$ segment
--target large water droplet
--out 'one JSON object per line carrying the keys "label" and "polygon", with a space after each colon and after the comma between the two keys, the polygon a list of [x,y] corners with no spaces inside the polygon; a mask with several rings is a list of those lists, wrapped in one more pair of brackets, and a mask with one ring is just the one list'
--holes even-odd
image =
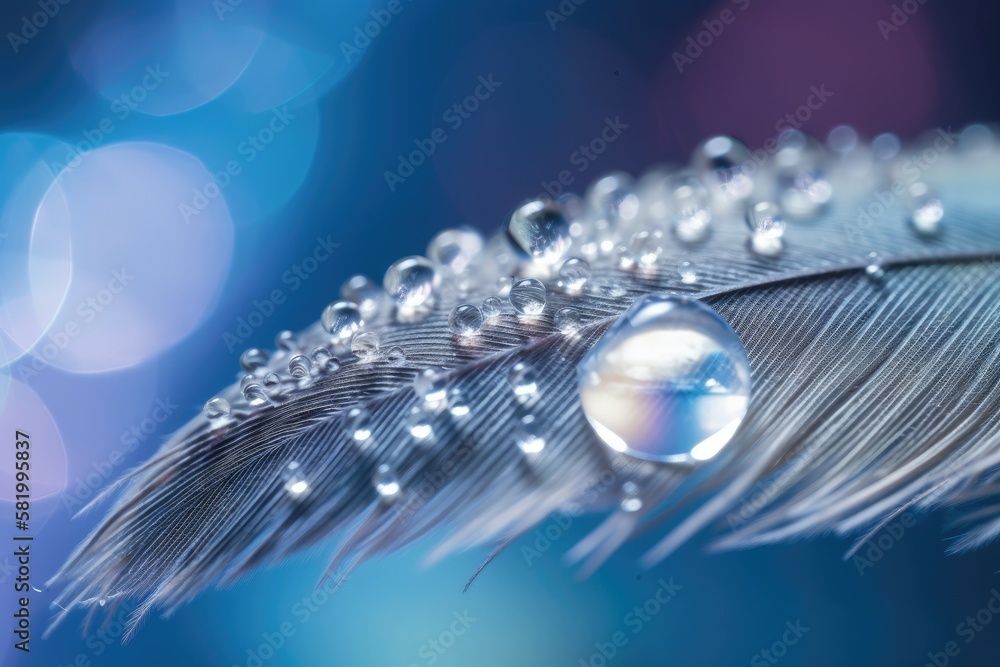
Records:
{"label": "large water droplet", "polygon": [[362,361],[373,361],[378,357],[380,348],[380,337],[374,332],[362,332],[354,336],[351,342],[351,352]]}
{"label": "large water droplet", "polygon": [[484,299],[481,309],[483,316],[488,319],[494,318],[500,315],[503,309],[503,302],[499,297],[491,296]]}
{"label": "large water droplet", "polygon": [[558,204],[550,200],[539,199],[526,202],[513,213],[505,228],[507,234],[516,247],[522,250],[532,261],[545,265],[554,265],[561,261],[572,242],[568,224]]}
{"label": "large water droplet", "polygon": [[580,294],[584,289],[591,276],[591,268],[588,262],[582,259],[573,257],[566,260],[560,268],[559,273],[560,286],[569,294]]}
{"label": "large water droplet", "polygon": [[355,304],[345,301],[340,301],[328,305],[321,315],[321,323],[324,329],[333,336],[334,340],[339,343],[346,343],[359,331],[363,324],[362,314]]}
{"label": "large water droplet", "polygon": [[399,493],[401,489],[398,477],[393,467],[388,464],[380,464],[376,470],[372,482],[377,492],[383,499],[390,500],[396,497]]}
{"label": "large water droplet", "polygon": [[511,288],[509,298],[512,306],[519,313],[529,315],[537,315],[543,311],[546,301],[546,294],[544,285],[538,280],[533,278],[526,278],[517,281]]}
{"label": "large water droplet", "polygon": [[939,233],[944,212],[943,203],[930,189],[925,182],[915,182],[908,187],[904,194],[904,201],[910,212],[910,221],[918,234],[925,236],[933,236]]}
{"label": "large water droplet", "polygon": [[772,202],[759,202],[747,208],[745,220],[751,231],[751,248],[758,254],[766,256],[774,256],[780,254],[783,248],[783,242],[782,238],[785,231],[785,225],[784,218],[779,207]]}
{"label": "large water droplet", "polygon": [[269,400],[262,386],[256,383],[250,383],[244,388],[242,392],[245,399],[251,407],[260,407],[267,404]]}
{"label": "large water droplet", "polygon": [[746,200],[753,191],[754,183],[748,172],[748,165],[753,164],[749,149],[740,141],[728,136],[716,136],[706,141],[697,148],[692,159],[693,166],[702,173],[711,184],[716,197],[724,202],[737,203]]}
{"label": "large water droplet", "polygon": [[243,352],[240,358],[240,363],[242,368],[247,371],[253,371],[267,364],[269,356],[266,351],[256,348],[250,348]]}
{"label": "large water droplet", "polygon": [[437,234],[431,241],[427,249],[427,257],[450,274],[460,274],[469,269],[483,248],[483,239],[478,233],[470,229],[448,229]]}
{"label": "large water droplet", "polygon": [[206,402],[204,409],[206,416],[211,419],[216,419],[228,416],[231,412],[231,408],[230,404],[226,399],[219,397],[215,397]]}
{"label": "large water droplet", "polygon": [[407,309],[416,309],[430,307],[434,301],[439,278],[433,264],[426,258],[419,256],[409,256],[399,260],[389,267],[384,277],[383,284],[385,290],[395,301],[401,307]]}
{"label": "large water droplet", "polygon": [[642,459],[678,463],[701,461],[713,458],[731,438],[747,412],[750,392],[750,370],[746,352],[734,330],[714,310],[698,301],[669,296],[649,295],[635,302],[578,364],[579,390],[584,413],[600,437],[613,449]]}
{"label": "large water droplet", "polygon": [[289,361],[288,370],[290,375],[297,380],[301,380],[310,376],[312,365],[311,359],[304,355],[297,355]]}
{"label": "large water droplet", "polygon": [[449,326],[452,332],[461,336],[470,336],[475,334],[479,331],[483,324],[484,317],[482,311],[476,306],[469,304],[462,304],[455,307],[451,312],[449,316]]}

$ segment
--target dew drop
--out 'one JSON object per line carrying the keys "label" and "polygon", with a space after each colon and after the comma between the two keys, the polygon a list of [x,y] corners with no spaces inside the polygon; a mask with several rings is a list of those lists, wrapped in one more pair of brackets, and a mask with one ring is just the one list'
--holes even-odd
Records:
{"label": "dew drop", "polygon": [[505,226],[505,231],[510,240],[533,261],[543,265],[553,266],[561,261],[572,242],[568,224],[558,204],[553,201],[544,199],[537,199],[526,202],[515,211]]}
{"label": "dew drop", "polygon": [[392,346],[386,353],[386,358],[389,363],[394,366],[401,366],[405,365],[407,360],[405,352],[402,347],[396,346]]}
{"label": "dew drop", "polygon": [[697,177],[688,172],[683,172],[668,179],[667,185],[669,189],[668,200],[673,219],[673,230],[678,239],[687,243],[695,243],[705,240],[710,232],[711,214],[708,191]]}
{"label": "dew drop", "polygon": [[940,224],[944,214],[944,210],[942,202],[930,189],[925,182],[917,182],[910,185],[904,193],[904,201],[910,213],[910,221],[917,233],[923,236],[934,236],[940,232]]}
{"label": "dew drop", "polygon": [[263,388],[260,384],[254,383],[250,383],[243,389],[242,393],[245,399],[251,407],[259,407],[268,403],[269,401]]}
{"label": "dew drop", "polygon": [[372,481],[374,487],[377,492],[383,499],[390,500],[396,497],[399,493],[401,489],[398,477],[393,467],[388,464],[380,464],[374,474]]}
{"label": "dew drop", "polygon": [[346,421],[348,436],[359,443],[367,441],[371,437],[372,433],[371,414],[363,408],[356,407],[349,410]]}
{"label": "dew drop", "polygon": [[880,281],[885,275],[885,270],[881,264],[881,260],[877,252],[869,252],[867,259],[868,263],[865,268],[866,276],[873,281]]}
{"label": "dew drop", "polygon": [[341,298],[356,305],[361,314],[362,318],[371,318],[377,315],[386,296],[384,290],[376,283],[366,276],[362,275],[354,275],[342,284],[340,291]]}
{"label": "dew drop", "polygon": [[267,364],[269,356],[267,352],[258,348],[250,348],[243,352],[240,358],[240,363],[242,368],[247,371],[253,371]]}
{"label": "dew drop", "polygon": [[566,260],[559,269],[559,278],[561,287],[569,294],[578,294],[583,291],[591,277],[591,268],[589,264],[586,260],[574,257]]}
{"label": "dew drop", "polygon": [[717,136],[707,140],[697,148],[692,159],[693,166],[711,183],[715,195],[726,202],[737,203],[746,200],[753,191],[754,183],[749,173],[748,164],[753,164],[749,150],[740,140],[726,136]]}
{"label": "dew drop", "polygon": [[444,400],[446,395],[447,379],[447,371],[442,368],[428,368],[423,370],[414,377],[414,391],[425,403],[436,404]]}
{"label": "dew drop", "polygon": [[510,370],[508,374],[508,382],[516,398],[522,403],[530,400],[538,393],[538,378],[537,373],[533,367],[522,362],[517,362]]}
{"label": "dew drop", "polygon": [[449,316],[449,327],[454,334],[461,336],[472,336],[479,332],[483,324],[484,317],[482,311],[476,306],[469,304],[462,304],[455,307],[451,312]]}
{"label": "dew drop", "polygon": [[391,265],[385,274],[383,282],[384,289],[395,301],[398,306],[409,309],[416,309],[430,307],[435,299],[435,294],[439,281],[439,277],[431,261],[421,256],[410,256],[401,259]]}
{"label": "dew drop", "polygon": [[105,606],[107,602],[106,598],[101,598],[98,600],[98,604],[102,607],[104,607]]}
{"label": "dew drop", "polygon": [[418,406],[411,409],[407,419],[407,427],[412,437],[418,441],[425,441],[432,437],[433,433],[433,425],[434,413],[421,406]]}
{"label": "dew drop", "polygon": [[525,278],[515,282],[510,291],[509,298],[512,306],[518,313],[528,315],[536,315],[542,312],[546,303],[546,294],[544,285],[538,280],[533,278]]}
{"label": "dew drop", "polygon": [[380,348],[380,340],[378,335],[374,332],[362,332],[355,335],[351,342],[351,352],[362,361],[373,361],[378,357]]}
{"label": "dew drop", "polygon": [[244,389],[251,384],[258,383],[258,378],[253,374],[247,374],[242,377],[240,381],[240,386],[241,390]]}
{"label": "dew drop", "polygon": [[622,484],[620,506],[623,511],[631,513],[640,510],[643,505],[639,492],[639,486],[633,481],[627,481]]}
{"label": "dew drop", "polygon": [[281,381],[280,377],[277,373],[271,372],[266,375],[263,379],[263,386],[268,387],[275,387],[280,385]]}
{"label": "dew drop", "polygon": [[277,348],[286,352],[295,349],[298,343],[294,333],[289,330],[283,330],[276,335],[275,344]]}
{"label": "dew drop", "polygon": [[470,406],[464,394],[459,389],[452,389],[447,396],[447,404],[450,414],[455,417],[462,417],[468,415],[470,411]]}
{"label": "dew drop", "polygon": [[728,323],[708,306],[696,300],[650,294],[635,302],[590,350],[577,367],[580,396],[585,415],[597,433],[612,449],[642,459],[675,463],[690,463],[713,458],[732,437],[748,409],[750,389],[750,368],[745,349]]}
{"label": "dew drop", "polygon": [[635,191],[635,186],[632,177],[622,172],[615,172],[602,177],[591,185],[587,193],[587,200],[591,207],[598,212],[601,216],[614,223],[627,223],[636,218],[639,212],[639,199]]}
{"label": "dew drop", "polygon": [[631,241],[630,254],[641,267],[649,268],[655,266],[664,250],[664,242],[663,233],[658,230],[643,230],[633,235]]}
{"label": "dew drop", "polygon": [[476,231],[469,229],[448,229],[437,234],[431,241],[427,249],[427,257],[433,262],[452,275],[460,274],[469,269],[483,249],[483,239]]}
{"label": "dew drop", "polygon": [[778,206],[771,202],[758,202],[747,209],[746,222],[752,234],[770,238],[781,238],[785,230],[785,224],[784,219]]}
{"label": "dew drop", "polygon": [[299,463],[292,460],[286,467],[284,473],[285,482],[284,487],[285,491],[293,498],[298,498],[306,494],[309,490],[309,485]]}
{"label": "dew drop", "polygon": [[535,455],[543,451],[546,443],[537,426],[534,422],[534,418],[529,418],[526,423],[522,422],[515,430],[514,435],[515,441],[519,449],[526,455]]}
{"label": "dew drop", "polygon": [[566,307],[557,311],[554,317],[554,323],[557,329],[566,334],[572,334],[579,330],[582,324],[582,318],[580,313],[577,309],[570,307]]}
{"label": "dew drop", "polygon": [[311,359],[304,355],[297,355],[289,361],[288,368],[288,372],[293,378],[301,380],[310,376],[312,365]]}
{"label": "dew drop", "polygon": [[698,282],[697,266],[693,261],[682,261],[678,267],[678,274],[683,284],[694,284]]}
{"label": "dew drop", "polygon": [[325,346],[317,346],[311,352],[311,357],[319,372],[324,373],[336,372],[340,367],[340,362],[338,358],[331,355],[330,351]]}
{"label": "dew drop", "polygon": [[363,321],[360,311],[355,304],[345,301],[340,301],[328,305],[321,315],[321,324],[326,331],[331,334],[337,343],[346,343],[363,327]]}
{"label": "dew drop", "polygon": [[219,397],[215,397],[206,402],[204,408],[204,412],[207,417],[211,419],[216,419],[229,416],[231,412],[231,405],[226,399]]}
{"label": "dew drop", "polygon": [[503,301],[498,297],[492,296],[485,299],[484,300],[481,307],[481,311],[484,317],[488,319],[492,319],[499,316],[502,312],[503,308]]}

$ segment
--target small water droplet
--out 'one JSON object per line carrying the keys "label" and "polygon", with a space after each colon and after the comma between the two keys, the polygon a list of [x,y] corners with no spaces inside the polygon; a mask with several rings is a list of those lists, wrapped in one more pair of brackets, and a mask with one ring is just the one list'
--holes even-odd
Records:
{"label": "small water droplet", "polygon": [[651,294],[636,301],[587,354],[577,367],[581,402],[586,417],[599,436],[613,449],[646,460],[689,463],[713,458],[731,438],[747,413],[750,391],[750,367],[744,347],[728,323],[708,306],[696,300]]}
{"label": "small water droplet", "polygon": [[386,291],[395,301],[397,305],[405,309],[417,309],[431,307],[435,299],[435,292],[439,283],[439,277],[431,261],[421,256],[410,256],[401,259],[391,265],[384,276],[383,285]]}
{"label": "small water droplet", "polygon": [[381,309],[384,300],[386,296],[384,289],[365,275],[354,275],[342,284],[340,291],[341,299],[357,305],[363,319],[375,317]]}
{"label": "small water droplet", "polygon": [[310,359],[304,355],[297,355],[289,361],[288,369],[289,373],[293,378],[301,380],[310,376],[312,367],[312,363]]}
{"label": "small water droplet", "polygon": [[500,315],[503,309],[503,302],[499,297],[491,296],[484,299],[481,309],[483,316],[488,319],[494,318]]}
{"label": "small water droplet", "polygon": [[216,419],[229,416],[231,412],[231,405],[226,399],[219,397],[215,397],[206,402],[204,409],[206,416],[211,419]]}
{"label": "small water droplet", "polygon": [[535,455],[543,451],[546,443],[544,439],[533,419],[526,423],[522,423],[515,429],[514,436],[516,444],[523,453],[527,455]]}
{"label": "small water droplet", "polygon": [[639,494],[639,486],[633,481],[627,481],[622,484],[620,506],[622,510],[629,513],[638,511],[642,508],[643,504],[642,500]]}
{"label": "small water droplet", "polygon": [[330,373],[339,370],[340,366],[340,361],[336,356],[332,356],[329,350],[323,346],[317,346],[311,352],[312,359],[319,372],[324,373]]}
{"label": "small water droplet", "polygon": [[591,276],[591,268],[588,262],[583,259],[574,257],[566,260],[560,268],[559,273],[560,285],[569,294],[580,294],[584,289]]}
{"label": "small water droplet", "polygon": [[561,261],[572,242],[568,224],[558,204],[552,200],[539,199],[526,202],[515,211],[505,226],[505,232],[515,246],[525,253],[532,261],[545,265],[554,265]]}
{"label": "small water droplet", "polygon": [[372,434],[371,414],[363,408],[357,407],[350,409],[347,415],[346,422],[348,435],[359,443],[367,441]]}
{"label": "small water droplet", "polygon": [[351,342],[351,352],[362,361],[373,361],[379,356],[380,340],[378,335],[374,332],[363,332],[355,335]]}
{"label": "small water droplet", "polygon": [[401,489],[398,477],[393,467],[388,464],[380,464],[376,470],[372,481],[376,491],[384,499],[389,500],[395,498],[399,493]]}
{"label": "small water droplet", "polygon": [[758,202],[747,209],[746,222],[751,232],[755,235],[759,235],[766,238],[781,238],[785,230],[785,223],[779,207],[771,202]]}
{"label": "small water droplet", "polygon": [[878,253],[873,251],[869,253],[867,259],[868,263],[865,268],[865,272],[868,278],[874,281],[879,281],[885,276],[885,270],[882,266]]}
{"label": "small water droplet", "polygon": [[292,460],[286,467],[284,473],[285,484],[284,485],[285,491],[293,498],[299,498],[306,494],[309,490],[309,485],[299,463]]}
{"label": "small water droplet", "polygon": [[442,368],[428,368],[423,370],[414,377],[414,392],[427,403],[436,404],[444,400],[446,395],[447,379],[447,371]]}
{"label": "small water droplet", "polygon": [[556,312],[554,319],[554,324],[562,333],[569,334],[575,333],[582,325],[582,318],[580,313],[577,309],[570,307],[565,307]]}
{"label": "small water droplet", "polygon": [[271,372],[266,375],[263,379],[263,386],[268,387],[274,387],[280,385],[281,381],[280,377],[277,373]]}
{"label": "small water droplet", "polygon": [[518,313],[528,315],[536,315],[542,312],[546,303],[546,294],[544,285],[538,280],[533,278],[526,278],[516,281],[510,291],[509,298],[512,306]]}
{"label": "small water droplet", "polygon": [[470,229],[447,229],[437,234],[431,241],[427,249],[427,257],[447,272],[453,275],[461,274],[469,269],[483,249],[483,239],[478,232]]}
{"label": "small water droplet", "polygon": [[267,364],[269,356],[267,352],[258,348],[250,348],[243,352],[240,358],[240,363],[242,368],[247,371],[252,371]]}
{"label": "small water droplet", "polygon": [[328,305],[321,315],[321,323],[324,329],[333,336],[335,342],[346,343],[363,327],[363,321],[360,311],[355,304],[345,301],[340,301]]}
{"label": "small water droplet", "polygon": [[683,284],[694,284],[698,282],[697,266],[693,261],[682,261],[678,267],[678,274]]}
{"label": "small water droplet", "polygon": [[669,190],[667,200],[673,215],[673,230],[679,240],[688,243],[695,243],[705,240],[709,234],[712,215],[709,200],[709,193],[700,180],[691,172],[681,172],[668,179],[667,186]]}
{"label": "small water droplet", "polygon": [[592,208],[598,212],[601,216],[614,223],[626,223],[636,218],[639,212],[639,199],[635,192],[635,186],[632,177],[622,172],[615,172],[599,179],[590,186],[587,193],[587,200]]}
{"label": "small water droplet", "polygon": [[729,136],[717,136],[709,139],[697,148],[691,162],[697,170],[701,172],[712,185],[715,196],[726,202],[738,203],[748,198],[753,191],[754,185],[748,166],[754,164],[751,154],[743,142]]}
{"label": "small water droplet", "polygon": [[447,404],[450,414],[455,417],[463,417],[470,413],[470,407],[463,393],[457,389],[453,389],[448,393],[447,400]]}
{"label": "small water droplet", "polygon": [[298,343],[294,333],[289,330],[283,330],[276,335],[275,344],[277,348],[286,352],[295,349]]}
{"label": "small water droplet", "polygon": [[261,384],[251,383],[244,388],[242,393],[245,399],[251,407],[261,407],[269,402],[268,398]]}
{"label": "small water droplet", "polygon": [[904,200],[910,213],[910,220],[917,233],[924,236],[934,236],[940,232],[941,222],[944,215],[944,209],[941,200],[932,192],[927,184],[922,182],[917,182],[910,185],[905,192]]}
{"label": "small water droplet", "polygon": [[626,245],[622,244],[615,247],[614,252],[616,259],[616,264],[618,268],[624,271],[632,270],[637,265],[637,259],[631,249]]}
{"label": "small water droplet", "polygon": [[405,365],[407,360],[405,352],[401,346],[392,346],[385,355],[388,362],[394,366],[401,366]]}
{"label": "small water droplet", "polygon": [[423,441],[429,439],[433,434],[433,425],[434,413],[420,406],[416,406],[411,409],[407,419],[407,427],[412,437],[418,441]]}
{"label": "small water droplet", "polygon": [[634,234],[631,239],[630,255],[634,258],[641,267],[648,268],[655,265],[664,251],[664,240],[663,233],[658,230],[644,230]]}
{"label": "small water droplet", "polygon": [[247,374],[242,377],[240,381],[240,386],[241,390],[246,388],[248,385],[253,384],[258,382],[258,378],[253,374]]}
{"label": "small water droplet", "polygon": [[102,607],[104,607],[105,606],[107,602],[106,598],[101,598],[98,600],[98,604]]}
{"label": "small water droplet", "polygon": [[533,367],[522,362],[517,362],[510,370],[508,374],[508,381],[518,401],[523,403],[531,400],[538,393],[538,377],[537,373]]}
{"label": "small water droplet", "polygon": [[449,316],[449,327],[454,334],[461,336],[471,336],[478,333],[483,324],[484,317],[482,311],[476,306],[469,304],[462,304],[455,307],[451,312]]}

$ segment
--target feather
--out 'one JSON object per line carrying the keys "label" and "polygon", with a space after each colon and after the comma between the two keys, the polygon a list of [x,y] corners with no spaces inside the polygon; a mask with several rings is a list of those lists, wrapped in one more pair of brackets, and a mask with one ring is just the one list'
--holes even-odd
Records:
{"label": "feather", "polygon": [[[939,234],[919,235],[901,198],[882,206],[894,172],[885,165],[835,160],[828,174],[835,195],[817,215],[788,223],[780,254],[754,252],[740,210],[715,206],[708,239],[686,243],[672,236],[637,266],[630,253],[593,251],[589,288],[579,295],[557,288],[558,276],[513,253],[505,236],[490,241],[478,266],[445,280],[431,311],[411,320],[384,309],[366,319],[363,330],[378,335],[378,354],[340,352],[339,369],[296,380],[285,371],[291,358],[331,339],[317,322],[252,372],[256,378],[278,372],[265,405],[251,409],[236,383],[218,394],[234,406],[228,418],[197,417],[98,500],[114,499],[112,509],[51,582],[62,587],[57,602],[69,610],[98,601],[140,600],[131,629],[154,607],[168,614],[209,586],[231,584],[253,569],[315,544],[331,544],[333,553],[325,574],[341,581],[363,561],[430,539],[429,561],[485,544],[495,556],[556,511],[604,513],[606,520],[567,554],[589,574],[639,531],[658,531],[663,537],[643,558],[648,566],[713,525],[717,548],[733,549],[827,533],[864,536],[903,510],[953,509],[966,533],[952,548],[973,549],[1000,534],[1000,268],[1000,155],[965,154],[958,147],[942,153],[921,179],[935,185],[946,210]],[[630,458],[609,448],[589,425],[578,398],[576,366],[629,305],[642,295],[666,292],[691,296],[713,307],[739,335],[750,361],[753,389],[748,414],[721,455],[698,465],[664,464]],[[496,295],[495,279],[508,270],[544,278],[545,310],[529,318],[507,307],[472,336],[455,336],[448,324],[452,307]],[[633,230],[665,229],[647,211],[657,192],[649,178],[637,190],[642,216],[610,228],[626,246]],[[413,383],[425,369],[438,369],[450,398],[431,407]],[[538,390],[529,401],[518,400],[508,381],[517,363],[534,371]],[[571,255],[580,253],[597,216],[591,209],[579,214]],[[528,457],[514,443],[527,418],[543,449]],[[579,329],[565,334],[554,315],[565,307],[579,313]],[[757,180],[755,195],[776,182],[770,166]],[[681,262],[694,262],[696,280],[678,276]],[[367,419],[363,442],[354,437],[360,419]],[[624,484],[634,496],[630,507],[621,505]]]}

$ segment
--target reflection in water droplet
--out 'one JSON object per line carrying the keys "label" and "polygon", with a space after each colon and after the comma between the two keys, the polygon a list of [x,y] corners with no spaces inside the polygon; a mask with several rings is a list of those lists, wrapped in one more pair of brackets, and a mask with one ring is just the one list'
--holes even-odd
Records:
{"label": "reflection in water droplet", "polygon": [[944,210],[942,202],[930,189],[926,183],[918,182],[909,185],[904,194],[904,201],[910,213],[910,220],[914,228],[921,236],[933,236],[940,233],[941,221],[944,215]]}
{"label": "reflection in water droplet", "polygon": [[627,481],[622,484],[620,506],[623,511],[628,512],[635,512],[641,509],[643,505],[642,499],[639,494],[639,486],[633,481]]}
{"label": "reflection in water droplet", "polygon": [[378,357],[380,346],[380,340],[378,335],[374,332],[363,332],[355,335],[351,342],[351,352],[362,361],[373,361]]}
{"label": "reflection in water droplet", "polygon": [[600,437],[613,449],[642,459],[680,463],[711,459],[729,441],[746,414],[750,390],[750,370],[746,352],[739,339],[723,318],[702,302],[669,296],[651,295],[637,301],[586,355],[577,367],[581,401],[585,415]]}
{"label": "reflection in water droplet", "polygon": [[304,355],[297,355],[289,361],[288,369],[289,373],[293,378],[301,380],[310,376],[312,365],[312,363],[309,358]]}
{"label": "reflection in water droplet", "polygon": [[476,334],[482,326],[484,318],[482,311],[476,306],[469,304],[462,304],[455,307],[451,312],[449,316],[449,326],[452,332],[461,336],[470,336]]}
{"label": "reflection in water droplet", "polygon": [[545,265],[554,265],[561,261],[572,242],[568,224],[558,204],[550,200],[537,199],[526,202],[513,213],[505,228],[506,233],[515,246],[524,252],[532,261]]}
{"label": "reflection in water droplet", "polygon": [[269,356],[266,351],[256,348],[250,348],[243,352],[240,358],[240,363],[242,368],[247,371],[252,371],[267,364]]}
{"label": "reflection in water droplet", "polygon": [[399,481],[394,468],[388,464],[381,464],[377,468],[372,481],[377,492],[383,499],[390,500],[396,497],[399,493],[401,489]]}
{"label": "reflection in water droplet", "polygon": [[481,309],[483,316],[488,319],[494,318],[500,315],[503,309],[503,302],[499,297],[491,296],[484,299]]}
{"label": "reflection in water droplet", "polygon": [[538,280],[533,278],[526,278],[517,281],[511,288],[509,298],[512,306],[519,314],[536,315],[543,311],[546,301],[546,294],[544,285]]}
{"label": "reflection in water droplet", "polygon": [[692,163],[712,185],[715,196],[725,202],[736,203],[744,201],[753,191],[754,183],[748,172],[747,164],[753,164],[749,149],[740,141],[728,136],[716,136],[706,141],[697,148],[692,159]]}
{"label": "reflection in water droplet", "polygon": [[508,381],[517,399],[522,402],[526,402],[535,396],[538,390],[538,378],[537,373],[534,368],[522,362],[517,362],[510,370],[508,374]]}
{"label": "reflection in water droplet", "polygon": [[255,383],[251,383],[244,388],[242,393],[245,399],[251,407],[259,407],[268,403],[269,401],[266,394],[261,385]]}
{"label": "reflection in water droplet", "polygon": [[575,333],[582,326],[582,318],[580,313],[577,309],[570,307],[565,307],[556,312],[554,319],[554,323],[557,329],[564,333],[569,334]]}
{"label": "reflection in water droplet", "polygon": [[286,466],[284,474],[285,483],[284,486],[285,491],[293,498],[298,498],[306,494],[309,490],[309,485],[301,468],[298,462],[292,461]]}
{"label": "reflection in water droplet", "polygon": [[426,258],[419,256],[410,256],[401,259],[390,266],[384,277],[383,284],[386,292],[394,299],[398,306],[408,309],[414,309],[430,307],[435,299],[435,291],[438,285],[439,278],[433,264]]}
{"label": "reflection in water droplet", "polygon": [[885,271],[881,264],[881,261],[878,254],[873,251],[868,254],[868,263],[865,268],[865,272],[868,278],[874,281],[879,281],[885,276]]}
{"label": "reflection in water droplet", "polygon": [[442,368],[428,368],[423,370],[414,377],[414,387],[415,393],[425,401],[425,403],[436,404],[444,400],[446,394],[447,380],[447,371]]}
{"label": "reflection in water droplet", "polygon": [[582,259],[573,257],[566,260],[560,268],[559,273],[560,287],[569,294],[578,294],[582,292],[591,276],[591,269],[589,263]]}
{"label": "reflection in water droplet", "polygon": [[231,412],[231,408],[230,404],[226,399],[219,397],[215,397],[206,402],[204,409],[205,415],[211,419],[215,419],[228,416]]}
{"label": "reflection in water droplet", "polygon": [[345,300],[328,305],[321,315],[321,323],[324,329],[333,336],[334,340],[339,343],[346,343],[359,331],[363,324],[363,320],[360,311],[356,305]]}

